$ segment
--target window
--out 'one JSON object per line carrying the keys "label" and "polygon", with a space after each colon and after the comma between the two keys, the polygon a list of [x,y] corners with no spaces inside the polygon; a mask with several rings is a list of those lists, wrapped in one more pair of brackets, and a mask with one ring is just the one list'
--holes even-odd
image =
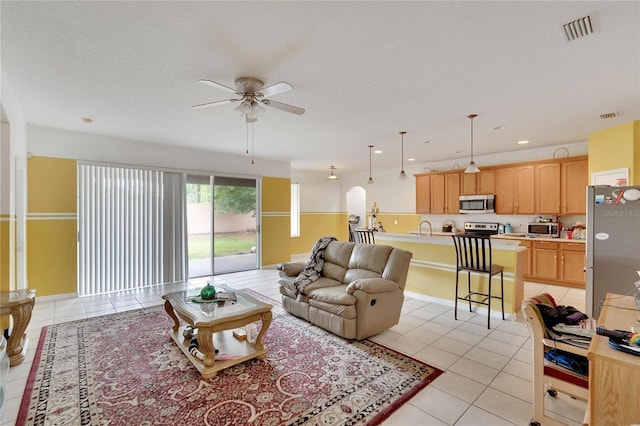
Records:
{"label": "window", "polygon": [[290,219],[291,225],[291,237],[300,237],[300,210],[299,183],[291,183],[291,215]]}

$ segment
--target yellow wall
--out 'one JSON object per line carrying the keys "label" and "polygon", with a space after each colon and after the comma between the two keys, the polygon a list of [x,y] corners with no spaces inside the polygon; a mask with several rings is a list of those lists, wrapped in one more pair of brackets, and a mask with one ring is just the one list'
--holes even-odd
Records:
{"label": "yellow wall", "polygon": [[77,293],[77,183],[76,160],[42,157],[33,157],[27,162],[28,180],[27,230],[27,276],[29,287],[37,289],[37,296]]}
{"label": "yellow wall", "polygon": [[342,241],[348,241],[348,229],[347,214],[344,212],[328,213],[310,212],[301,212],[300,219],[300,236],[291,239],[291,254],[297,254],[310,253],[313,246],[322,236],[333,236]]}
{"label": "yellow wall", "polygon": [[[382,222],[385,232],[403,234],[405,234],[411,231],[417,231],[421,219],[421,215],[408,213],[379,213],[376,218],[376,222]],[[370,218],[370,214],[368,212],[366,220],[368,225]]]}
{"label": "yellow wall", "polygon": [[289,261],[291,257],[291,238],[290,223],[291,191],[291,179],[267,177],[262,178],[261,205],[261,222],[262,242],[261,265],[271,265],[283,262]]}
{"label": "yellow wall", "polygon": [[637,120],[594,133],[589,136],[588,160],[589,164],[589,175],[590,173],[623,168],[629,168],[629,185],[640,185],[640,120]]}

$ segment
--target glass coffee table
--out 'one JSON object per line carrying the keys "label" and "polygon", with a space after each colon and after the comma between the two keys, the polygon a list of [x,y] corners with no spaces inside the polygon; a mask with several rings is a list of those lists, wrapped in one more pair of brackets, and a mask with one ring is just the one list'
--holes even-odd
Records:
{"label": "glass coffee table", "polygon": [[[266,358],[267,351],[262,342],[262,338],[272,321],[272,305],[264,303],[239,290],[232,290],[223,286],[215,286],[218,293],[234,294],[236,301],[217,299],[213,301],[200,299],[200,289],[173,292],[163,295],[165,310],[174,321],[170,336],[205,379],[215,377],[218,371],[254,358]],[[261,326],[253,343],[249,339],[235,336],[233,330],[244,326],[261,320]],[[202,360],[190,353],[189,347],[192,343],[191,328],[197,329],[196,333],[198,350],[204,355]],[[181,320],[186,324],[182,325]]]}

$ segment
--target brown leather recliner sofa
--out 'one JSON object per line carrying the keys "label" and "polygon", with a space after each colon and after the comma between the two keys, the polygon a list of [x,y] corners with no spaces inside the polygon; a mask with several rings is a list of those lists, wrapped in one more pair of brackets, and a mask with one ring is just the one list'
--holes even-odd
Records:
{"label": "brown leather recliner sofa", "polygon": [[333,241],[328,244],[324,252],[324,262],[319,278],[304,287],[303,291],[299,292],[294,283],[295,278],[305,269],[305,263],[284,263],[277,266],[280,273],[279,285],[284,309],[288,312],[347,339],[363,339],[381,332],[397,324],[399,319],[404,298],[403,294],[412,253],[398,248],[382,245]]}

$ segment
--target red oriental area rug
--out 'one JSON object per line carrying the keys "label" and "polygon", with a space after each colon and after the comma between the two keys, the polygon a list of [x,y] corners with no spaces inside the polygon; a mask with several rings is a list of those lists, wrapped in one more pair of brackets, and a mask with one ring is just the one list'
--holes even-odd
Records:
{"label": "red oriental area rug", "polygon": [[272,300],[274,319],[263,340],[269,351],[266,359],[249,361],[221,371],[212,379],[204,380],[168,335],[173,323],[161,306],[142,309],[49,326],[43,329],[17,421],[18,425],[68,424],[95,425],[290,425],[317,424],[326,425],[379,424],[395,410],[440,375],[442,371],[370,341],[348,341],[292,316]]}

